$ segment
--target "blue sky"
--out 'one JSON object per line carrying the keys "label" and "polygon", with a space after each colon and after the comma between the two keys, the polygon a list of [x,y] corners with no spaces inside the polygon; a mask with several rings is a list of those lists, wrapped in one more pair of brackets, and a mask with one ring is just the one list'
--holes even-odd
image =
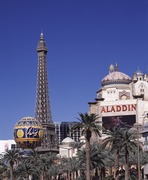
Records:
{"label": "blue sky", "polygon": [[117,62],[119,67],[119,71],[123,72],[132,77],[134,72],[138,69],[148,74],[148,0],[41,0],[1,0],[0,4],[0,87],[0,139],[13,139],[13,127],[17,121],[26,116],[34,116],[36,92],[37,68],[37,57],[36,48],[40,37],[40,33],[43,32],[48,49],[47,59],[50,100],[53,121],[75,121],[79,112],[84,113],[88,111],[88,102],[96,100],[96,92],[101,86],[101,81],[104,76],[108,74],[109,65]]}

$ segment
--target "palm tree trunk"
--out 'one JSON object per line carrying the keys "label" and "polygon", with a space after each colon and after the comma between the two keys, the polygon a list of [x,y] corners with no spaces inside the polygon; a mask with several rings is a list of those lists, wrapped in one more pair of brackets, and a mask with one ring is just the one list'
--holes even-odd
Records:
{"label": "palm tree trunk", "polygon": [[78,176],[78,170],[76,170],[76,179]]}
{"label": "palm tree trunk", "polygon": [[127,152],[125,155],[125,180],[128,180],[129,176],[129,154]]}
{"label": "palm tree trunk", "polygon": [[115,167],[114,176],[115,180],[118,180],[119,172],[119,150],[117,150],[115,157],[115,162],[114,169]]}
{"label": "palm tree trunk", "polygon": [[43,180],[46,180],[46,174],[44,170],[43,175]]}
{"label": "palm tree trunk", "polygon": [[33,176],[28,174],[28,180],[32,180],[33,177],[31,177]]}
{"label": "palm tree trunk", "polygon": [[13,177],[13,166],[10,166],[10,180],[11,180],[15,179]]}
{"label": "palm tree trunk", "polygon": [[90,180],[90,139],[87,139],[86,137],[86,180]]}
{"label": "palm tree trunk", "polygon": [[40,180],[44,180],[44,176],[42,171],[40,175]]}
{"label": "palm tree trunk", "polygon": [[112,168],[110,165],[108,169],[109,169],[109,174],[110,176],[113,175]]}

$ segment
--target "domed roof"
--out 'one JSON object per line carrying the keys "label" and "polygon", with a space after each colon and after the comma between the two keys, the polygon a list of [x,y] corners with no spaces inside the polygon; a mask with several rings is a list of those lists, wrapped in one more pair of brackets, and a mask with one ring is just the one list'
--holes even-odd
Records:
{"label": "domed roof", "polygon": [[132,79],[127,75],[123,73],[118,71],[116,67],[116,69],[111,68],[113,69],[109,68],[109,70],[110,70],[108,75],[103,78],[101,84],[103,85],[101,86],[112,84],[128,84],[132,82]]}
{"label": "domed roof", "polygon": [[72,138],[68,137],[66,137],[66,138],[62,140],[62,144],[65,143],[63,144],[68,143],[74,143],[75,142]]}

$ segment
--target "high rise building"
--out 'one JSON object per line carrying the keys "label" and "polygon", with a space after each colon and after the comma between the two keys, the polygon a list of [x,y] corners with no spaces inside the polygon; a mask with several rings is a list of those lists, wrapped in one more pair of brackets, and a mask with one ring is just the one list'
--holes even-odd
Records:
{"label": "high rise building", "polygon": [[81,129],[79,128],[75,129],[77,130],[72,130],[72,127],[78,123],[79,122],[62,122],[58,123],[55,123],[56,130],[55,128],[56,135],[59,143],[60,145],[62,141],[62,140],[66,138],[67,137],[71,137],[75,142],[79,142],[80,141],[81,133]]}
{"label": "high rise building", "polygon": [[49,96],[48,85],[48,80],[47,65],[46,58],[48,50],[47,51],[46,42],[45,44],[43,33],[41,33],[37,48],[38,60],[38,67],[37,86],[36,104],[35,111],[35,117],[42,125],[44,129],[44,132],[42,144],[40,149],[44,150],[45,151],[52,151],[52,150],[57,148],[56,142],[55,127],[54,122],[53,124],[52,118],[50,106]]}

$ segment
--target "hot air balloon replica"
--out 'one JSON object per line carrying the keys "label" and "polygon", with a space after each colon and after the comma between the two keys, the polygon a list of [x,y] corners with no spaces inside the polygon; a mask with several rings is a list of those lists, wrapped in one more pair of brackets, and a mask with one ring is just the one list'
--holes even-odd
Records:
{"label": "hot air balloon replica", "polygon": [[39,121],[32,117],[24,117],[15,124],[14,131],[14,139],[17,144],[19,148],[23,149],[24,153],[25,151],[26,150],[33,150],[37,147],[41,146],[41,143],[43,135],[43,129],[41,123]]}

